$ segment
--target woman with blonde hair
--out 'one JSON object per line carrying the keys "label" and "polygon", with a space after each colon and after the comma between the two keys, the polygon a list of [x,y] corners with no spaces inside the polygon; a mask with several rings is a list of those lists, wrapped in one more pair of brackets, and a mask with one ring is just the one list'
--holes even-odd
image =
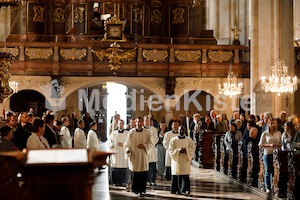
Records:
{"label": "woman with blonde hair", "polygon": [[262,133],[259,143],[259,147],[264,149],[264,154],[263,158],[264,166],[264,176],[266,192],[270,193],[272,187],[271,183],[274,175],[273,158],[273,151],[274,147],[281,147],[281,134],[278,130],[277,125],[277,120],[273,117],[269,119],[268,124],[268,129]]}

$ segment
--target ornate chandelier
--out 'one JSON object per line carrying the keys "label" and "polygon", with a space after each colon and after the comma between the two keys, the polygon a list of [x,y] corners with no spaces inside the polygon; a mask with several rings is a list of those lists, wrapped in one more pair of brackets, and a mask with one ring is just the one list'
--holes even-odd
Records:
{"label": "ornate chandelier", "polygon": [[262,89],[264,89],[266,93],[267,92],[278,93],[278,97],[282,93],[291,93],[295,92],[298,88],[298,81],[296,76],[295,75],[292,79],[288,74],[288,66],[286,66],[284,60],[280,59],[279,59],[275,62],[274,66],[271,66],[271,69],[272,73],[268,80],[267,81],[265,76],[264,75],[261,79],[262,85]]}
{"label": "ornate chandelier", "polygon": [[230,63],[230,68],[228,72],[227,78],[227,82],[225,83],[223,83],[223,89],[220,83],[219,86],[219,94],[224,94],[222,95],[230,96],[230,99],[233,96],[237,95],[242,93],[242,83],[237,83],[237,78],[232,70],[232,67]]}

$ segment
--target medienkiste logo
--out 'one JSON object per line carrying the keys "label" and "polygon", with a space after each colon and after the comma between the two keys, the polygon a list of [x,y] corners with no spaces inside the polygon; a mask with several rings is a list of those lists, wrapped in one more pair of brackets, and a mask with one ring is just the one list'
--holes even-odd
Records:
{"label": "medienkiste logo", "polygon": [[63,97],[63,93],[65,92],[65,88],[59,84],[58,80],[56,79],[52,79],[49,84],[41,86],[40,86],[44,94],[45,98],[45,108],[55,112],[65,110],[66,108],[66,97]]}

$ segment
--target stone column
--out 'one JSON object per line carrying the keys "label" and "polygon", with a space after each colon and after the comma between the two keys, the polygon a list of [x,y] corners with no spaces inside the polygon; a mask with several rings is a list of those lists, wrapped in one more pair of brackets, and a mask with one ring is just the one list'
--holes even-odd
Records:
{"label": "stone column", "polygon": [[[271,67],[278,58],[284,59],[287,66],[289,66],[289,74],[294,74],[293,65],[293,25],[292,20],[293,14],[292,9],[293,7],[292,0],[284,1],[277,0],[271,1],[264,1],[252,0],[251,9],[251,31],[250,35],[251,39],[251,68],[250,72],[251,80],[251,96],[252,104],[251,113],[256,114],[266,111],[270,111],[277,117],[283,108],[283,102],[284,100],[281,96],[286,96],[283,94],[279,97],[277,94],[273,94],[265,95],[261,88],[260,81],[261,76],[265,76],[268,78],[271,73]],[[291,105],[288,112],[293,109]],[[267,105],[261,105],[262,101]],[[293,103],[292,97],[290,97]],[[260,105],[258,110],[258,104]]]}

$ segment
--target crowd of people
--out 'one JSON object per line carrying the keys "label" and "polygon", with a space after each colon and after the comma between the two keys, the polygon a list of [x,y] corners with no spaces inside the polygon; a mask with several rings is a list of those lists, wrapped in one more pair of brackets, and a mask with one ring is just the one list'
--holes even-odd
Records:
{"label": "crowd of people", "polygon": [[[158,122],[150,115],[130,119],[126,126],[125,121],[121,119],[119,114],[114,115],[109,127],[108,142],[109,147],[113,153],[109,161],[110,171],[110,184],[126,187],[139,196],[143,196],[146,192],[147,183],[154,187],[159,176],[160,180],[170,181],[171,193],[190,196],[190,167],[193,160],[199,163],[200,135],[211,132],[218,132],[225,133],[224,142],[226,153],[225,162],[228,162],[228,155],[231,148],[236,149],[238,142],[242,141],[243,145],[242,149],[245,163],[247,156],[247,145],[250,141],[259,147],[264,149],[265,185],[267,194],[272,190],[273,160],[273,148],[279,147],[283,150],[292,150],[300,141],[299,117],[295,114],[288,117],[283,110],[278,118],[274,118],[272,114],[268,112],[262,113],[258,116],[248,115],[247,121],[244,114],[237,111],[233,112],[231,119],[227,118],[226,114],[218,114],[213,110],[203,117],[197,111],[193,114],[188,110],[177,119],[174,115],[168,124],[165,120]],[[97,124],[87,112],[80,120],[77,120],[74,113],[57,120],[55,113],[48,111],[40,118],[34,116],[33,112],[21,112],[18,116],[13,112],[7,112],[6,117],[1,119],[0,128],[1,135],[0,142],[0,151],[13,151],[27,149],[68,148],[85,148],[98,151],[100,139],[97,133]],[[232,176],[237,176],[235,171]],[[257,183],[257,178],[252,182]],[[225,173],[229,170],[225,167]],[[233,160],[234,164],[238,160]]]}

